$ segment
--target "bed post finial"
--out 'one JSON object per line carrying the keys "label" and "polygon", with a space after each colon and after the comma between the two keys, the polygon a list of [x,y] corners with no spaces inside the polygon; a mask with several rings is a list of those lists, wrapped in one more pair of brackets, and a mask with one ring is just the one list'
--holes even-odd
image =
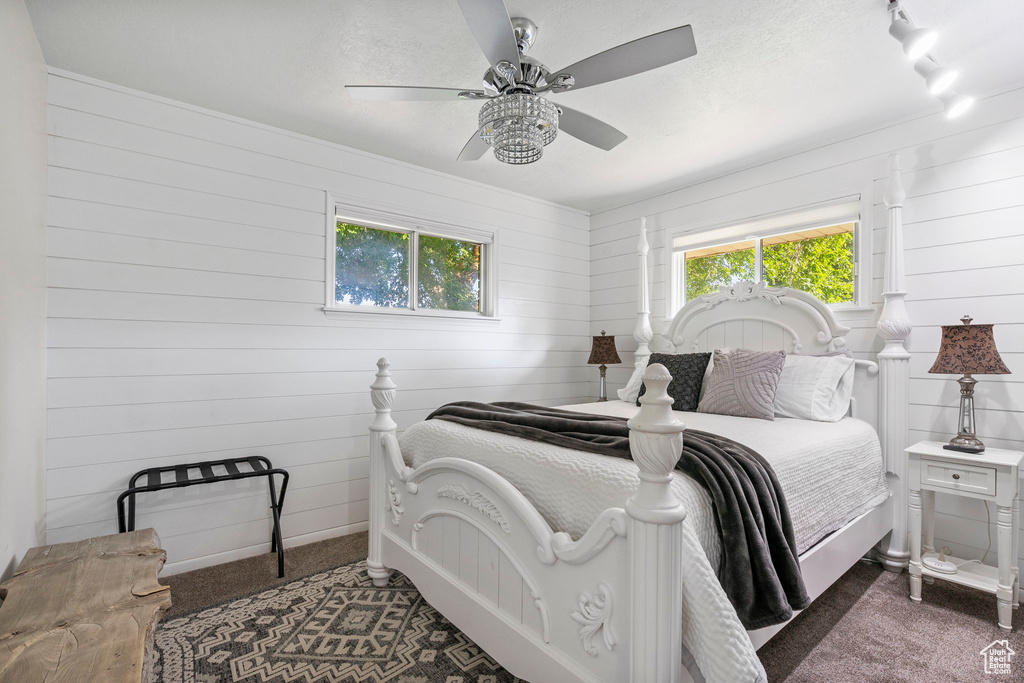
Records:
{"label": "bed post finial", "polygon": [[376,413],[374,420],[370,427],[371,431],[379,432],[396,430],[397,426],[391,418],[391,410],[396,394],[397,387],[392,380],[389,369],[391,365],[386,358],[382,357],[376,363],[378,369],[375,380],[371,386],[371,397]]}
{"label": "bed post finial", "polygon": [[397,387],[391,377],[388,360],[382,357],[377,362],[377,371],[374,382],[370,385],[372,402],[375,409],[375,416],[370,426],[370,450],[369,454],[370,474],[369,539],[367,563],[367,571],[375,586],[382,587],[387,584],[391,572],[382,564],[381,545],[381,533],[385,523],[384,477],[384,460],[386,453],[382,442],[386,435],[394,435],[398,427],[391,417],[391,411],[397,391]]}
{"label": "bed post finial", "polygon": [[888,543],[884,543],[880,553],[884,566],[891,571],[901,571],[909,562],[907,506],[907,479],[905,449],[909,444],[909,368],[910,354],[905,346],[913,327],[906,306],[902,210],[907,195],[902,184],[899,153],[891,153],[888,160],[889,175],[884,196],[888,217],[883,293],[884,305],[877,324],[878,333],[885,345],[878,355],[881,387],[879,413],[879,433],[888,471],[894,475],[889,482],[894,494],[894,517],[893,530]]}
{"label": "bed post finial", "polygon": [[637,251],[639,260],[638,291],[638,317],[633,336],[637,344],[637,348],[634,354],[634,372],[627,386],[618,390],[617,394],[621,400],[626,400],[639,389],[640,376],[647,365],[651,353],[649,345],[653,337],[653,333],[650,322],[650,312],[648,270],[648,257],[650,246],[647,237],[646,216],[640,218],[641,225]]}
{"label": "bed post finial", "polygon": [[686,512],[671,490],[671,474],[681,455],[684,426],[672,413],[673,400],[666,391],[672,376],[663,364],[652,364],[645,369],[643,379],[648,391],[640,399],[641,411],[628,422],[631,453],[639,469],[640,485],[625,507],[629,520],[630,576],[631,594],[630,683],[680,680],[683,586],[683,524]]}

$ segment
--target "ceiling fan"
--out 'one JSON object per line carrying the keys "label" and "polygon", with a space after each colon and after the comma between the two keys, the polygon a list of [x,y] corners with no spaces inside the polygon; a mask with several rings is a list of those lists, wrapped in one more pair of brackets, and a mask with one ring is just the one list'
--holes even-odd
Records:
{"label": "ceiling fan", "polygon": [[459,0],[460,7],[475,38],[491,65],[484,75],[482,89],[393,86],[345,86],[354,99],[403,101],[485,100],[478,119],[479,127],[459,154],[459,160],[479,160],[490,146],[498,160],[510,164],[526,164],[540,160],[545,146],[554,140],[559,129],[587,143],[609,151],[627,138],[625,134],[600,120],[562,105],[555,105],[543,96],[593,86],[640,73],[688,58],[697,53],[691,26],[686,25],[647,36],[612,48],[557,71],[551,71],[527,53],[537,37],[537,25],[523,17],[510,18],[503,0]]}

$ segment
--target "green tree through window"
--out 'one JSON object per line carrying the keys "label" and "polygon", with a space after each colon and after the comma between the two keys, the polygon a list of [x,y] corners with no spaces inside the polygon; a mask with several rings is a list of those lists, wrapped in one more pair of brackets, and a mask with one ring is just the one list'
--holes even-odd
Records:
{"label": "green tree through window", "polygon": [[418,305],[423,308],[463,311],[479,311],[480,304],[481,245],[473,243],[425,235],[419,235],[418,281]]}
{"label": "green tree through window", "polygon": [[336,273],[335,282],[337,302],[356,305],[366,304],[385,307],[404,307],[409,305],[409,256],[410,234],[365,227],[339,221],[336,225]]}
{"label": "green tree through window", "polygon": [[336,225],[335,274],[335,302],[344,304],[398,308],[410,307],[410,269],[415,267],[417,284],[416,307],[426,309],[473,312],[482,310],[482,245],[478,243],[422,234],[417,237],[417,254],[411,254],[412,234],[398,231],[374,228],[338,221]]}
{"label": "green tree through window", "polygon": [[764,281],[770,287],[790,287],[811,293],[826,303],[852,303],[854,296],[854,238],[851,231],[838,234],[763,246]]}
{"label": "green tree through window", "polygon": [[689,301],[702,295],[718,291],[719,286],[731,284],[742,281],[752,281],[756,279],[755,270],[755,251],[752,247],[722,253],[686,259],[686,300]]}
{"label": "green tree through window", "polygon": [[[855,268],[853,223],[831,227],[760,238],[762,254],[761,276],[767,285],[773,287],[790,287],[811,293],[827,304],[854,302]],[[716,292],[720,286],[746,280],[757,281],[756,244],[755,240],[735,244],[691,250],[684,254],[685,270],[685,298],[689,301],[705,294]]]}

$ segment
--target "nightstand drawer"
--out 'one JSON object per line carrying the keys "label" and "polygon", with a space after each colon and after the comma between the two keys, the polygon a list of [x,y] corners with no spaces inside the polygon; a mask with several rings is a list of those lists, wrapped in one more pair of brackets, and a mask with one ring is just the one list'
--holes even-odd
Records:
{"label": "nightstand drawer", "polygon": [[970,492],[985,495],[996,495],[996,469],[987,467],[937,461],[921,457],[921,482],[924,486]]}

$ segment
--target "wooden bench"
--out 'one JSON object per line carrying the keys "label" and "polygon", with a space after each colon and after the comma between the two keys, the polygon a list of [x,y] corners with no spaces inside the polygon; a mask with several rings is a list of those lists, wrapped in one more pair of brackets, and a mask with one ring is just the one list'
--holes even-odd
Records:
{"label": "wooden bench", "polygon": [[169,588],[158,583],[157,576],[167,557],[153,528],[137,531],[30,549],[11,579],[0,586],[0,683],[101,681],[105,683],[138,682],[142,680],[145,656],[159,618],[171,605]]}

